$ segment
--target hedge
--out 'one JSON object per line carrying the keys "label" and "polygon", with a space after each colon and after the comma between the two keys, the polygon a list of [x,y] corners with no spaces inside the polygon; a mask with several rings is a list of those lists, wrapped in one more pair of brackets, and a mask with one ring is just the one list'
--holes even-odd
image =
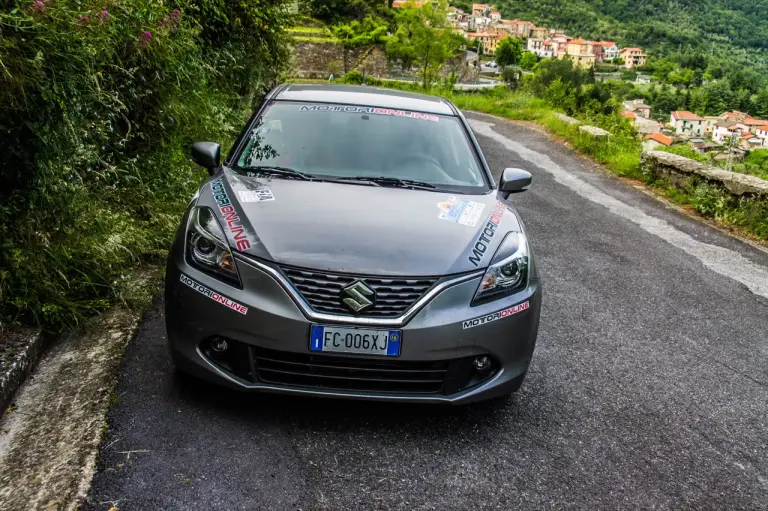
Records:
{"label": "hedge", "polygon": [[260,94],[273,83],[286,58],[283,27],[289,23],[282,0],[179,0],[175,1],[151,0],[36,0],[11,4],[0,0],[0,326],[18,322],[41,325],[52,332],[71,326],[124,297],[133,270],[163,261],[179,217],[203,176],[186,157],[188,144],[195,140],[215,140],[227,145],[257,102]]}

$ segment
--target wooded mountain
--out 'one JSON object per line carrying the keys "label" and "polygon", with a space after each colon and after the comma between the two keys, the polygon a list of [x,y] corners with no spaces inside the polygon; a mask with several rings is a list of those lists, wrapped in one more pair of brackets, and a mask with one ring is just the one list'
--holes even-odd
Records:
{"label": "wooded mountain", "polygon": [[[650,51],[651,55],[664,56],[674,53],[702,53],[733,64],[747,65],[768,73],[768,0],[753,0],[748,2],[731,0],[496,0],[496,4],[505,19],[521,18],[548,27],[565,29],[571,35],[594,39],[612,39],[623,45],[638,45]],[[471,2],[460,1],[451,3],[463,8],[471,8]]]}

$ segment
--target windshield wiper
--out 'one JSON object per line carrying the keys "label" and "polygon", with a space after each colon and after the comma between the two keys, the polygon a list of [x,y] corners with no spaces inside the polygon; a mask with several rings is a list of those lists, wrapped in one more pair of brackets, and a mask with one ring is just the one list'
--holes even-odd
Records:
{"label": "windshield wiper", "polygon": [[253,172],[258,173],[269,174],[302,180],[310,181],[319,180],[318,178],[287,167],[277,166],[257,166],[253,167],[247,167],[247,170]]}
{"label": "windshield wiper", "polygon": [[353,176],[355,177],[339,177],[335,179],[341,180],[367,182],[374,183],[383,186],[390,186],[415,189],[436,189],[435,185],[425,182],[414,180],[389,177]]}

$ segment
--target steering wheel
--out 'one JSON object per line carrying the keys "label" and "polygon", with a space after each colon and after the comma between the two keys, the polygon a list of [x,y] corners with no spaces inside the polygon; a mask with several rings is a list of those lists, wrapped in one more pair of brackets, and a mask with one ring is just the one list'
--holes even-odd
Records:
{"label": "steering wheel", "polygon": [[[420,175],[406,176],[401,176],[405,178],[423,181],[440,181],[446,174],[442,167],[436,159],[430,156],[423,154],[418,154],[414,153],[397,157],[389,167],[395,167],[418,168]],[[428,179],[432,177],[435,179]]]}

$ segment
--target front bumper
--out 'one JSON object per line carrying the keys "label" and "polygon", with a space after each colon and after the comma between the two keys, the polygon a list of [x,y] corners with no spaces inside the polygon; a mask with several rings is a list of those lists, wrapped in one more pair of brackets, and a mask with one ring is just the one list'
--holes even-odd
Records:
{"label": "front bumper", "polygon": [[[310,325],[319,323],[306,317],[286,288],[256,263],[238,256],[237,263],[244,290],[231,287],[187,265],[180,250],[173,249],[167,268],[165,305],[168,342],[174,362],[184,372],[235,389],[289,394],[397,401],[463,404],[508,394],[527,370],[535,347],[541,302],[540,282],[532,280],[528,288],[512,296],[476,307],[468,307],[481,279],[481,275],[444,289],[401,325],[391,327],[403,331],[400,357],[390,357],[313,353],[309,351]],[[477,355],[489,355],[495,364],[488,374],[473,374],[470,361]],[[210,349],[210,339],[225,338],[233,349],[224,360]],[[493,314],[527,302],[513,313]],[[423,380],[423,386],[405,384],[400,380]],[[298,371],[267,372],[282,368],[302,369]],[[378,375],[375,385],[369,380],[372,374]],[[442,377],[443,385],[433,383]],[[477,318],[484,320],[465,323]]]}

